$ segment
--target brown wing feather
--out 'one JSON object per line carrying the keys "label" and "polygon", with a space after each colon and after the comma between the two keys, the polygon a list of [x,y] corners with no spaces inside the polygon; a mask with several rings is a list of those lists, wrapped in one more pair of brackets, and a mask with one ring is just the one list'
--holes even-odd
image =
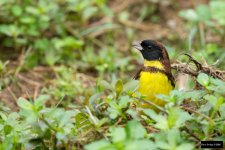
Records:
{"label": "brown wing feather", "polygon": [[175,87],[175,80],[172,74],[173,73],[165,73],[170,81],[172,86]]}
{"label": "brown wing feather", "polygon": [[160,42],[156,42],[158,46],[162,49],[163,56],[163,60],[161,60],[161,61],[164,66],[165,71],[163,70],[165,74],[166,74],[168,78],[171,82],[171,84],[174,88],[175,86],[175,80],[171,72],[171,66],[169,57],[168,53],[166,49]]}
{"label": "brown wing feather", "polygon": [[135,74],[134,79],[137,80],[140,78],[140,74],[143,70],[143,68],[142,68]]}

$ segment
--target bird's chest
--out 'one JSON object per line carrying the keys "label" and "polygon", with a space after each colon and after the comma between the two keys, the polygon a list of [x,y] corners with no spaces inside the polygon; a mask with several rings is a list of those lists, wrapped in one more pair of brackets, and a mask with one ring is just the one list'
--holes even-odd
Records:
{"label": "bird's chest", "polygon": [[139,81],[139,87],[138,91],[143,95],[147,96],[147,98],[152,99],[150,98],[155,98],[155,95],[158,94],[163,94],[168,95],[169,93],[172,89],[172,87],[166,75],[162,73],[158,72],[154,73],[146,72],[141,72]]}

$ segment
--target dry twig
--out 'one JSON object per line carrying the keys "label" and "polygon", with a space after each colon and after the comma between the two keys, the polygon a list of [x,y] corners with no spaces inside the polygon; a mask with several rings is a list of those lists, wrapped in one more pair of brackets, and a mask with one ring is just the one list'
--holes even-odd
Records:
{"label": "dry twig", "polygon": [[[179,72],[183,73],[188,74],[194,77],[197,77],[199,73],[204,73],[214,78],[217,78],[222,80],[225,81],[225,71],[223,71],[213,68],[213,65],[208,65],[206,62],[203,64],[199,62],[195,59],[189,54],[185,53],[184,55],[188,56],[189,58],[189,59],[188,63],[183,63],[178,61],[177,62],[172,64],[171,67]],[[188,64],[191,62],[193,62],[193,64]]]}

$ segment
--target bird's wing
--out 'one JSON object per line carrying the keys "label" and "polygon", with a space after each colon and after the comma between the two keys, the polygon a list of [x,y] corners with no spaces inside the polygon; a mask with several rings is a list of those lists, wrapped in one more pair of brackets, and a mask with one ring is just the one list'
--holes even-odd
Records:
{"label": "bird's wing", "polygon": [[175,80],[171,72],[167,73],[167,72],[164,73],[168,76],[167,77],[170,81],[172,86],[175,87]]}
{"label": "bird's wing", "polygon": [[142,68],[135,74],[134,79],[137,80],[140,78],[140,74],[143,70],[143,68]]}

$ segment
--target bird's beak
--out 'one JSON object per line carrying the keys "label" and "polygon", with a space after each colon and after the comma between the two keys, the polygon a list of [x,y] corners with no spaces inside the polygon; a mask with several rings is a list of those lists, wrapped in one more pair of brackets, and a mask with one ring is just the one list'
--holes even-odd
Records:
{"label": "bird's beak", "polygon": [[142,42],[134,42],[136,43],[132,44],[133,47],[140,51],[144,49],[143,48],[140,43]]}

